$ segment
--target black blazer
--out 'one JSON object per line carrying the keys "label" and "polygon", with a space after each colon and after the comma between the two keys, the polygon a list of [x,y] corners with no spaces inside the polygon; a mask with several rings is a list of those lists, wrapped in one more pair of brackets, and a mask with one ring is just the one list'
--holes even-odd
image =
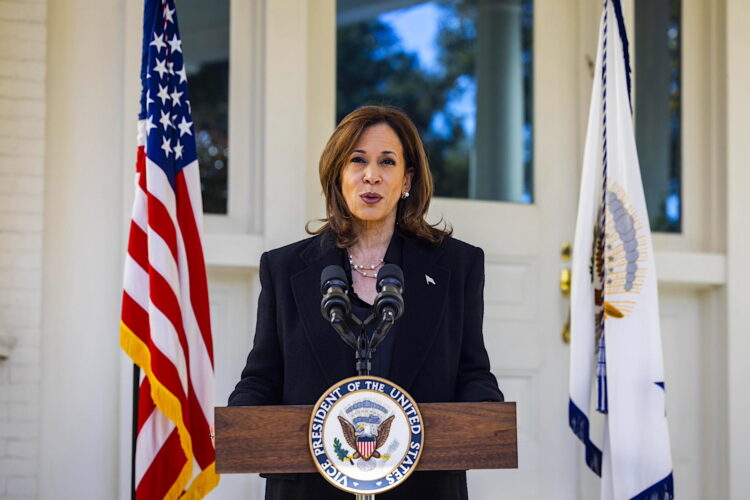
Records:
{"label": "black blazer", "polygon": [[[503,401],[503,396],[492,373],[482,334],[484,271],[484,255],[481,249],[449,237],[439,246],[432,246],[415,239],[397,234],[393,237],[403,238],[402,259],[405,311],[388,334],[395,336],[389,379],[402,387],[419,402]],[[324,233],[263,254],[260,263],[260,279],[262,287],[259,299],[255,339],[240,380],[229,399],[230,406],[314,404],[325,390],[339,380],[356,375],[353,350],[342,341],[320,313],[320,273],[329,264],[341,265],[341,254],[331,233]],[[436,498],[465,498],[465,474],[425,473],[416,472],[404,485],[384,494],[385,498],[396,498],[419,486],[421,476],[434,486],[444,479],[450,482],[438,489]],[[295,496],[292,491],[278,489],[279,481],[269,479],[266,498],[335,498],[338,491],[331,487],[322,497],[310,495],[312,483],[299,490],[308,496]],[[301,479],[328,487],[324,480],[306,475],[287,475],[282,477]],[[457,487],[464,493],[443,495]]]}

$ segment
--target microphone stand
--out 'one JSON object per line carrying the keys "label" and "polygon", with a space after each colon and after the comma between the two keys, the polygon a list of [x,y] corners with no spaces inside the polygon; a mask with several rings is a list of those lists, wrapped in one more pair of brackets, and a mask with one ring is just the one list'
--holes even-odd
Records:
{"label": "microphone stand", "polygon": [[[395,321],[393,311],[385,310],[382,315],[379,322],[376,326],[372,338],[368,340],[366,329],[376,318],[372,313],[364,322],[355,316],[344,318],[336,312],[331,313],[330,324],[345,343],[355,350],[355,366],[358,376],[366,376],[371,374],[371,359],[378,345],[384,340]],[[359,334],[355,335],[352,330],[359,329]]]}
{"label": "microphone stand", "polygon": [[[342,318],[337,312],[332,313],[330,323],[345,343],[355,350],[355,367],[359,376],[369,376],[371,371],[371,359],[378,345],[384,340],[395,321],[393,311],[385,310],[375,328],[372,338],[368,340],[366,329],[376,318],[374,312],[363,322],[353,314],[346,318]],[[355,500],[375,500],[375,494],[355,494]],[[355,335],[352,330],[359,328],[359,334]]]}
{"label": "microphone stand", "polygon": [[383,341],[396,320],[391,310],[385,310],[382,315],[379,322],[376,326],[371,339],[367,340],[366,327],[370,325],[375,318],[375,314],[371,314],[364,322],[360,322],[360,335],[359,333],[356,353],[356,363],[357,375],[364,376],[370,375],[371,369],[371,360],[373,355],[376,351],[377,346]]}
{"label": "microphone stand", "polygon": [[[340,290],[332,293],[335,296],[329,296],[330,290],[326,292],[321,307],[324,317],[328,317],[331,325],[345,343],[355,350],[355,368],[359,376],[369,376],[371,372],[371,360],[379,344],[384,340],[397,318],[396,314],[400,315],[403,310],[403,302],[401,298],[401,291],[403,279],[400,268],[395,265],[397,273],[395,277],[401,279],[397,281],[399,289],[395,294],[397,302],[401,301],[397,314],[392,307],[375,307],[382,311],[379,319],[374,311],[363,321],[353,314],[348,306],[349,299],[342,295]],[[376,303],[383,297],[393,303],[395,293],[391,290],[379,290],[379,294]],[[339,274],[334,270],[328,277],[339,279],[339,286],[346,285],[346,280],[340,275],[343,271],[339,269]],[[355,494],[356,500],[375,500],[375,494]],[[374,330],[372,338],[368,339],[367,328],[375,319],[379,320]],[[328,300],[339,303],[338,307],[324,306]],[[323,289],[327,287],[325,279]],[[324,275],[331,266],[324,271]],[[358,335],[353,332],[358,330]]]}

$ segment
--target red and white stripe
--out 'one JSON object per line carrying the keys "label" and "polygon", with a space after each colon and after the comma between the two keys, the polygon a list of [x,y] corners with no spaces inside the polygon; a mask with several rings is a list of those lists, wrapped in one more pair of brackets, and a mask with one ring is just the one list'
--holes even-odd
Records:
{"label": "red and white stripe", "polygon": [[363,441],[357,441],[357,447],[360,454],[363,458],[368,459],[371,457],[375,450],[375,440],[365,440]]}
{"label": "red and white stripe", "polygon": [[214,450],[210,435],[213,429],[214,367],[207,286],[202,239],[202,208],[197,160],[177,174],[174,189],[163,170],[147,158],[145,148],[145,122],[139,124],[139,139],[135,195],[125,267],[121,342],[124,349],[145,372],[140,388],[136,464],[136,498],[141,499],[176,497],[186,491],[189,497],[195,479],[213,484],[218,480],[214,473]]}

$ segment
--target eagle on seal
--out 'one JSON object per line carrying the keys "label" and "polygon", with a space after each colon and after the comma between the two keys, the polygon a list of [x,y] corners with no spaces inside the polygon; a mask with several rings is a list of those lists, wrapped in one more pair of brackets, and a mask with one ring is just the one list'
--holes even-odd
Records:
{"label": "eagle on seal", "polygon": [[367,462],[371,457],[380,458],[381,454],[377,451],[387,440],[394,417],[392,414],[378,426],[375,436],[362,433],[358,435],[354,425],[341,416],[338,417],[345,438],[348,444],[357,451],[354,452],[353,459],[361,458]]}

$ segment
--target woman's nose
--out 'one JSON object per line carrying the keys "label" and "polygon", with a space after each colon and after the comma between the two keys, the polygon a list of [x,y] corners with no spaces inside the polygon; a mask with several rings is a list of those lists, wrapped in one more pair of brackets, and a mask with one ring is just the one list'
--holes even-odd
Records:
{"label": "woman's nose", "polygon": [[364,172],[363,181],[368,184],[379,184],[382,180],[378,171],[377,167],[372,165],[368,165]]}

